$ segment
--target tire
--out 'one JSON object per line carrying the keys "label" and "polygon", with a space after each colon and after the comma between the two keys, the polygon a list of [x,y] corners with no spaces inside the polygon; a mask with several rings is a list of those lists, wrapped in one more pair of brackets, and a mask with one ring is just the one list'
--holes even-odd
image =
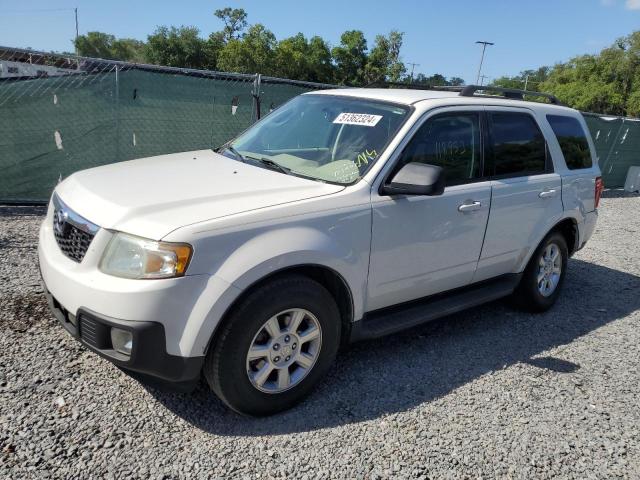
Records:
{"label": "tire", "polygon": [[[259,287],[240,302],[225,320],[206,356],[203,372],[210,387],[225,404],[238,413],[255,416],[269,415],[288,409],[306,397],[328,370],[335,358],[340,344],[341,330],[340,314],[334,298],[321,284],[307,277],[296,275],[281,277]],[[293,327],[292,322],[299,322],[299,327]],[[250,347],[252,355],[249,360]]]}
{"label": "tire", "polygon": [[[553,306],[560,293],[566,273],[568,257],[568,250],[565,238],[559,231],[553,231],[542,241],[532,256],[512,297],[512,302],[517,308],[533,312],[544,312]],[[554,251],[558,251],[559,259],[555,262],[545,261],[545,256]],[[540,284],[539,278],[546,273],[547,275]],[[557,267],[561,269],[556,276]]]}

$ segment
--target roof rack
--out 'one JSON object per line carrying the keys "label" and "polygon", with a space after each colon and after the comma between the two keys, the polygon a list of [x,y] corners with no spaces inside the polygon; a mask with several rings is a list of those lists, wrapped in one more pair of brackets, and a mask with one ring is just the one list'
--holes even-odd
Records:
{"label": "roof rack", "polygon": [[476,92],[502,94],[506,99],[519,100],[524,100],[524,96],[535,96],[545,98],[552,104],[557,105],[564,105],[558,98],[551,94],[539,92],[508,88],[489,86],[470,85],[454,86],[418,85],[398,82],[373,82],[366,87],[392,87],[410,89],[459,92],[459,96],[471,97],[476,96]]}

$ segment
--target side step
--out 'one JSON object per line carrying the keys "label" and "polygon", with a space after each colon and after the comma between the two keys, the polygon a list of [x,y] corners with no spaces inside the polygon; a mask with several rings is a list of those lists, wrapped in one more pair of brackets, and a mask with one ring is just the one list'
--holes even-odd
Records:
{"label": "side step", "polygon": [[520,280],[522,274],[509,274],[448,292],[367,313],[362,320],[354,322],[350,338],[351,342],[382,337],[409,328],[476,306],[507,296],[513,292]]}

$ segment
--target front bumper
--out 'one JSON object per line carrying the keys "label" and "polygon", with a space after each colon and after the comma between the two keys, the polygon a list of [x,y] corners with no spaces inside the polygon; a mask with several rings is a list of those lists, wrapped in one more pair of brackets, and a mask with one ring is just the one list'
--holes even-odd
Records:
{"label": "front bumper", "polygon": [[[163,325],[157,322],[145,321],[138,321],[134,322],[110,318],[84,308],[80,308],[75,315],[66,310],[52,295],[43,280],[43,289],[50,309],[56,318],[67,331],[83,345],[122,368],[159,378],[170,382],[189,383],[194,383],[198,381],[204,357],[182,357],[168,354],[165,349],[166,339]],[[111,326],[132,332],[133,341],[131,355],[127,356],[114,350],[111,343]]]}

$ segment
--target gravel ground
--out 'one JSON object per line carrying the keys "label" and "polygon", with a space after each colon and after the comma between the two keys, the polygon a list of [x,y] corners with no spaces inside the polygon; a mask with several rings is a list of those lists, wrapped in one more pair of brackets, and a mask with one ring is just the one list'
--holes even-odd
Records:
{"label": "gravel ground", "polygon": [[359,344],[340,356],[330,375],[307,401],[292,411],[265,419],[247,419],[230,412],[202,386],[190,394],[171,392],[141,383],[77,344],[52,318],[40,293],[36,263],[36,237],[42,211],[3,208],[0,212],[0,477],[9,478],[382,478],[640,478],[640,328],[640,197],[610,194],[603,201],[597,231],[588,246],[571,260],[565,289],[557,306],[544,315],[530,315],[513,311],[501,301],[385,339]]}

